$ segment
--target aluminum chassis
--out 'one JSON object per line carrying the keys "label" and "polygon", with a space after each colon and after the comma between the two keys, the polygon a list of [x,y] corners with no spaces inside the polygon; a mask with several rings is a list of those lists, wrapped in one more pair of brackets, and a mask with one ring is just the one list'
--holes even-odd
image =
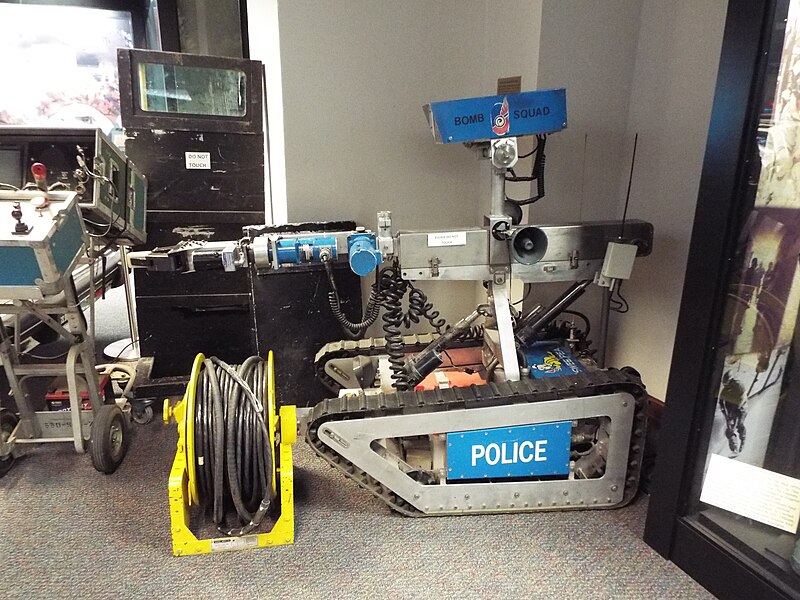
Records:
{"label": "aluminum chassis", "polygon": [[[644,411],[646,395],[638,378],[631,373],[610,369],[590,371],[582,375],[439,390],[370,395],[363,393],[325,401],[317,405],[304,420],[301,432],[318,455],[396,510],[409,516],[424,516],[586,508],[608,508],[622,506],[632,499],[637,490],[646,424]],[[417,435],[448,435],[467,430],[589,418],[597,416],[611,417],[606,471],[600,478],[547,480],[422,484],[399,469],[397,460],[384,458],[371,447],[375,439]]]}

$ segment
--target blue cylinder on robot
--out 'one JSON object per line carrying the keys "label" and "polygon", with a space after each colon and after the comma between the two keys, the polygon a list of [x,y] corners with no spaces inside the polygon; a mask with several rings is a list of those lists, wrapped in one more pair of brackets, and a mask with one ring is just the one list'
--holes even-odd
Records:
{"label": "blue cylinder on robot", "polygon": [[374,271],[381,264],[381,254],[377,247],[376,240],[374,234],[368,233],[356,233],[348,236],[348,250],[349,262],[351,270],[358,275],[363,277]]}
{"label": "blue cylinder on robot", "polygon": [[336,239],[332,236],[311,236],[307,238],[286,238],[278,240],[276,244],[277,256],[277,262],[280,264],[299,264],[313,262],[319,262],[320,258],[320,251],[327,248],[331,254],[331,258],[335,259],[337,255],[336,248]]}

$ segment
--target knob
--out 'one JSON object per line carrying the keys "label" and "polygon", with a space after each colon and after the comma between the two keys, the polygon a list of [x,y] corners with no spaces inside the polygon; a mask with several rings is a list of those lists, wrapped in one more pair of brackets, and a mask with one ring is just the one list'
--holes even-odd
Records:
{"label": "knob", "polygon": [[31,166],[31,172],[34,178],[34,180],[38,188],[45,191],[47,190],[47,184],[46,179],[47,173],[47,169],[44,164],[37,162]]}
{"label": "knob", "polygon": [[15,234],[26,234],[30,231],[30,227],[22,221],[23,212],[19,201],[15,201],[12,206],[11,216],[16,220],[14,231]]}

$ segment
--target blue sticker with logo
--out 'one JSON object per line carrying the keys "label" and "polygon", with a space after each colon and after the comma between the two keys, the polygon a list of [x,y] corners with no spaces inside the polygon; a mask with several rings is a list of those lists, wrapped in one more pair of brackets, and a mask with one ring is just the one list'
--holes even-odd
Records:
{"label": "blue sticker with logo", "polygon": [[448,480],[469,479],[467,480],[569,475],[570,466],[571,421],[557,422],[451,433],[447,434],[447,456]]}
{"label": "blue sticker with logo", "polygon": [[537,342],[523,349],[531,377],[538,379],[567,375],[574,375],[585,371],[586,369],[567,347],[562,346],[559,342]]}
{"label": "blue sticker with logo", "polygon": [[562,88],[503,95],[435,102],[425,106],[436,141],[440,143],[454,143],[487,140],[505,137],[545,134],[559,131],[567,127],[566,90]]}

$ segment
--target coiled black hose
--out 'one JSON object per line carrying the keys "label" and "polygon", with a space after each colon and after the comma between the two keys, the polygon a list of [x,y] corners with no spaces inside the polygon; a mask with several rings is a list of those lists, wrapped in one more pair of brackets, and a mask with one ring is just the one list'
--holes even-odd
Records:
{"label": "coiled black hose", "polygon": [[[239,536],[247,534],[258,526],[269,508],[272,497],[273,450],[270,444],[267,425],[263,417],[267,378],[266,363],[255,355],[236,367],[214,357],[206,359],[197,385],[195,399],[195,455],[200,505],[208,510],[220,531],[230,536]],[[224,528],[225,506],[232,504],[241,524],[238,528]]]}
{"label": "coiled black hose", "polygon": [[386,342],[386,351],[389,357],[391,376],[395,389],[401,391],[409,389],[409,377],[405,367],[405,355],[401,327],[404,323],[406,318],[402,305],[402,299],[405,294],[409,283],[401,278],[399,270],[396,266],[390,266],[382,269],[379,273],[378,281],[380,304],[384,310],[382,317],[384,331]]}
{"label": "coiled black hose", "polygon": [[368,329],[377,319],[380,312],[380,308],[377,291],[373,289],[370,294],[364,314],[365,316],[362,321],[355,323],[350,321],[343,312],[339,297],[332,291],[328,293],[328,299],[332,313],[340,324],[345,335],[350,339],[356,340],[362,339]]}
{"label": "coiled black hose", "polygon": [[466,341],[482,339],[484,334],[484,325],[474,325],[457,335],[455,339],[459,341]]}
{"label": "coiled black hose", "polygon": [[361,321],[357,322],[350,321],[344,313],[341,305],[341,301],[335,281],[333,273],[332,265],[330,260],[323,260],[329,282],[331,289],[328,294],[328,299],[332,313],[341,326],[344,333],[349,339],[357,340],[362,339],[369,327],[377,321],[380,313],[380,309],[378,283],[374,283]]}
{"label": "coiled black hose", "polygon": [[447,324],[445,319],[441,318],[439,311],[435,310],[433,304],[429,302],[425,293],[411,284],[407,282],[410,289],[408,300],[408,309],[404,316],[404,323],[407,328],[411,327],[412,322],[418,324],[423,316],[438,333],[442,334]]}
{"label": "coiled black hose", "polygon": [[511,182],[526,182],[537,181],[537,195],[524,199],[515,199],[505,196],[507,201],[519,207],[537,202],[539,200],[545,196],[545,181],[544,177],[546,161],[545,148],[548,135],[544,135],[537,135],[537,147],[532,151],[535,155],[530,176],[516,176],[514,169],[509,169],[511,176],[506,176],[505,180]]}
{"label": "coiled black hose", "polygon": [[[331,288],[328,297],[332,313],[340,324],[346,336],[351,339],[361,339],[371,325],[375,323],[383,310],[382,320],[393,385],[399,391],[410,389],[411,381],[405,365],[406,359],[401,331],[401,327],[409,328],[414,324],[420,323],[424,317],[440,336],[447,330],[448,326],[446,321],[429,301],[425,293],[410,282],[402,278],[400,269],[397,263],[379,270],[365,309],[362,321],[355,323],[350,321],[343,313],[330,259],[323,261]],[[482,327],[476,327],[462,333],[458,339],[476,338],[482,336],[483,331]],[[402,301],[408,291],[408,309],[404,311]]]}

